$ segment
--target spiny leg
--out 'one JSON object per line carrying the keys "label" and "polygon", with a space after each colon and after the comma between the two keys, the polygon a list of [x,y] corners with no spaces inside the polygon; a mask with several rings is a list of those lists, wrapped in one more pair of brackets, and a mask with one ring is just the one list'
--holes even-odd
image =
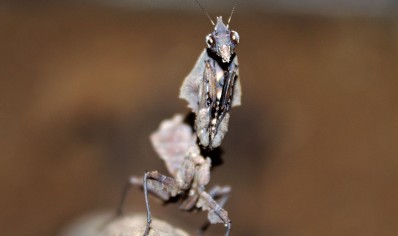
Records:
{"label": "spiny leg", "polygon": [[221,141],[226,133],[228,129],[227,129],[229,117],[225,118],[231,109],[234,92],[234,88],[237,77],[238,65],[232,62],[228,69],[228,72],[224,71],[226,73],[224,79],[224,83],[222,88],[221,95],[217,104],[215,112],[216,123],[212,127],[213,129],[210,140],[210,147],[214,146],[213,145],[213,141],[217,147]]}
{"label": "spiny leg", "polygon": [[230,111],[232,104],[233,95],[235,83],[237,78],[238,65],[234,63],[232,63],[230,67],[228,72],[228,76],[225,81],[223,86],[222,93],[220,101],[221,112],[220,117],[216,125],[216,131],[217,131],[226,114]]}
{"label": "spiny leg", "polygon": [[[222,187],[218,186],[214,186],[209,192],[209,194],[212,198],[216,200],[216,201],[220,207],[223,207],[227,201],[228,200],[231,189],[229,186]],[[203,235],[206,230],[208,229],[211,224],[208,220],[198,229],[198,234],[201,235]]]}

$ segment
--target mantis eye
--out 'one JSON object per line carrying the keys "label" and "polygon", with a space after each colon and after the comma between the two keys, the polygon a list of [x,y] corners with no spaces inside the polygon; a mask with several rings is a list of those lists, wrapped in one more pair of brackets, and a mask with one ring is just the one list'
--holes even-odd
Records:
{"label": "mantis eye", "polygon": [[206,36],[206,43],[209,48],[213,46],[215,42],[212,35],[210,34]]}
{"label": "mantis eye", "polygon": [[232,41],[236,44],[240,43],[239,42],[239,34],[235,31],[231,31],[231,32],[230,36]]}

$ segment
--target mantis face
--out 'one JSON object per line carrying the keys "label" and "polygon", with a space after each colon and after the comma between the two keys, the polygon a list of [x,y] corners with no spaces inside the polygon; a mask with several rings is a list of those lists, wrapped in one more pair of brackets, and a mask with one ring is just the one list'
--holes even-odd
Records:
{"label": "mantis face", "polygon": [[234,50],[237,46],[239,42],[239,35],[236,31],[230,30],[228,26],[224,24],[221,17],[217,17],[217,23],[213,32],[206,36],[206,42],[208,49],[209,49],[221,58],[223,63],[229,63],[232,55],[234,54]]}

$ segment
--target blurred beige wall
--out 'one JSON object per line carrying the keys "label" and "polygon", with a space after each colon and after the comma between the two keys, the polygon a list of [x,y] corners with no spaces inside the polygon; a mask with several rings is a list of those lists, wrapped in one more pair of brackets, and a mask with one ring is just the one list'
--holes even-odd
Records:
{"label": "blurred beige wall", "polygon": [[[395,0],[379,0],[375,1],[369,0],[302,0],[298,1],[292,0],[241,0],[238,4],[240,11],[257,12],[271,12],[288,13],[311,14],[334,16],[348,16],[352,15],[373,16],[397,16],[398,8],[398,2]],[[51,1],[41,0],[34,1],[24,0],[3,0],[0,4],[13,6],[14,5],[24,6],[28,5],[35,6],[41,5],[42,6],[50,5],[55,6],[68,6],[72,5],[77,6],[101,6],[121,8],[127,8],[139,10],[147,9],[152,10],[167,10],[187,11],[194,12],[200,10],[194,0],[101,0],[55,0]],[[200,0],[199,2],[204,6],[207,11],[212,12],[220,12],[228,14],[235,0]]]}

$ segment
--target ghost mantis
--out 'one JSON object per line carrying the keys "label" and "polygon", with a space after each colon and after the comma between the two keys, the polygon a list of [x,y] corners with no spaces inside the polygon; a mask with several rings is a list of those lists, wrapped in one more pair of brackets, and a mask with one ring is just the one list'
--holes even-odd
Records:
{"label": "ghost mantis", "polygon": [[[209,191],[204,190],[210,180],[211,156],[206,156],[204,150],[210,150],[219,147],[228,129],[231,108],[241,104],[241,88],[239,79],[238,60],[235,49],[239,43],[239,36],[237,32],[229,29],[229,24],[236,5],[236,1],[226,26],[221,17],[217,17],[217,21],[215,25],[209,15],[205,12],[214,26],[214,31],[207,35],[205,39],[207,46],[201,54],[192,70],[185,79],[180,90],[180,98],[185,99],[195,116],[194,124],[191,126],[185,123],[182,115],[176,115],[171,119],[163,121],[157,131],[151,135],[151,142],[156,152],[165,163],[171,176],[167,176],[155,171],[146,171],[143,178],[131,177],[126,186],[118,210],[118,215],[122,214],[123,207],[128,191],[132,185],[140,186],[144,189],[145,202],[147,210],[147,225],[143,235],[147,236],[150,230],[151,218],[150,206],[148,197],[149,193],[165,201],[176,199],[180,201],[180,209],[188,211],[195,210],[208,211],[208,222],[202,227],[203,231],[211,224],[223,223],[226,228],[226,236],[230,233],[231,223],[227,211],[223,209],[231,190],[229,186],[215,186]],[[203,10],[199,2],[195,0]]]}

